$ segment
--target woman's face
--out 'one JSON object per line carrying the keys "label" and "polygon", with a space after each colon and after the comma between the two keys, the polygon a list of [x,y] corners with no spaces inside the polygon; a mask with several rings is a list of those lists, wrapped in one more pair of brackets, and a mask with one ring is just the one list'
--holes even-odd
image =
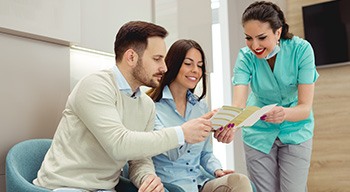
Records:
{"label": "woman's face", "polygon": [[278,42],[279,39],[281,34],[282,28],[280,28],[274,33],[268,22],[263,23],[257,20],[250,20],[243,24],[244,31],[246,38],[246,43],[247,45],[254,54],[259,58],[264,58],[271,52],[272,52]]}
{"label": "woman's face", "polygon": [[174,83],[176,83],[187,89],[191,89],[195,88],[202,76],[202,69],[204,62],[203,63],[201,52],[194,48],[191,48],[187,53],[175,80],[174,79]]}

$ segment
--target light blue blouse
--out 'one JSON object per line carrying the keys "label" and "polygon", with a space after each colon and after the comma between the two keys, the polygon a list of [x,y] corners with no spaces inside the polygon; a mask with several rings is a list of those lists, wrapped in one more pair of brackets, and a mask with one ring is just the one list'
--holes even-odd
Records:
{"label": "light blue blouse", "polygon": [[[215,170],[223,168],[222,167],[218,159],[214,157],[212,147],[211,135],[205,141],[195,144],[190,144],[186,143],[178,148],[174,149],[153,157],[153,161],[155,166],[156,172],[162,181],[174,184],[182,187],[186,191],[198,191],[198,185],[202,185],[210,178],[206,178],[201,172],[200,167],[201,166],[209,173],[214,174]],[[155,129],[158,130],[168,127],[179,126],[191,119],[197,118],[208,112],[208,107],[204,101],[198,101],[196,96],[189,91],[187,94],[187,104],[185,113],[185,117],[183,117],[177,112],[175,103],[169,88],[166,86],[163,91],[163,98],[158,102],[156,102],[156,114]]]}
{"label": "light blue blouse", "polygon": [[[298,101],[298,84],[310,84],[315,83],[319,75],[316,70],[313,50],[309,42],[298,37],[294,36],[291,40],[280,39],[280,46],[281,49],[276,58],[273,72],[265,59],[259,59],[252,53],[248,47],[244,47],[240,51],[234,68],[233,85],[246,85],[250,84],[251,92],[247,101],[247,106],[257,106],[261,107],[270,104],[277,103],[278,106],[289,107],[296,106]],[[309,117],[304,120],[296,122],[285,121],[280,124],[275,124],[269,123],[259,120],[255,125],[250,128],[244,128],[242,134],[244,142],[249,146],[265,153],[269,153],[274,142],[277,137],[285,144],[298,144],[312,138],[314,126],[314,119],[312,111]]]}

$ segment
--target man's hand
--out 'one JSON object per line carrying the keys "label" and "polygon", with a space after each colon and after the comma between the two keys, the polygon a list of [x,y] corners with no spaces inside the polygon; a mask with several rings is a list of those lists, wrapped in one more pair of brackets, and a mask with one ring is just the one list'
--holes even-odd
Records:
{"label": "man's hand", "polygon": [[186,142],[191,144],[201,142],[205,140],[208,135],[209,135],[212,128],[212,125],[210,120],[209,119],[213,116],[214,112],[212,111],[198,118],[190,120],[181,125],[181,127],[184,133],[185,140]]}
{"label": "man's hand", "polygon": [[144,180],[139,189],[138,192],[164,192],[164,187],[162,183],[161,184],[161,180],[158,176],[150,174],[150,176],[149,174],[145,180]]}

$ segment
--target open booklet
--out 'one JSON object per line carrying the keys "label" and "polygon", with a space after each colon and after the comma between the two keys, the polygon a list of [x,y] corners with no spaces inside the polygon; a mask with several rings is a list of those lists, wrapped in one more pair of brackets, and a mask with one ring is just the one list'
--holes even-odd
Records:
{"label": "open booklet", "polygon": [[278,104],[270,104],[272,105],[268,105],[261,108],[256,106],[249,106],[243,109],[238,107],[228,106],[224,105],[223,107],[218,110],[218,112],[213,115],[211,119],[213,129],[216,130],[220,128],[220,127],[224,127],[230,123],[234,123],[235,124],[234,128],[238,129],[239,128],[245,127],[249,127],[255,124],[260,118],[263,115],[269,111]]}

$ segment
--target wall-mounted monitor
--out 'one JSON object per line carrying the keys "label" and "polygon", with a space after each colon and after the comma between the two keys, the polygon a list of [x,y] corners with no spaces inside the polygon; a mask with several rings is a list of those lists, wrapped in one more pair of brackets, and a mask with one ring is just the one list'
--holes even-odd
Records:
{"label": "wall-mounted monitor", "polygon": [[305,39],[309,41],[313,47],[315,54],[315,58],[316,66],[328,66],[336,64],[343,64],[350,63],[350,0],[336,0],[302,7],[303,18]]}

